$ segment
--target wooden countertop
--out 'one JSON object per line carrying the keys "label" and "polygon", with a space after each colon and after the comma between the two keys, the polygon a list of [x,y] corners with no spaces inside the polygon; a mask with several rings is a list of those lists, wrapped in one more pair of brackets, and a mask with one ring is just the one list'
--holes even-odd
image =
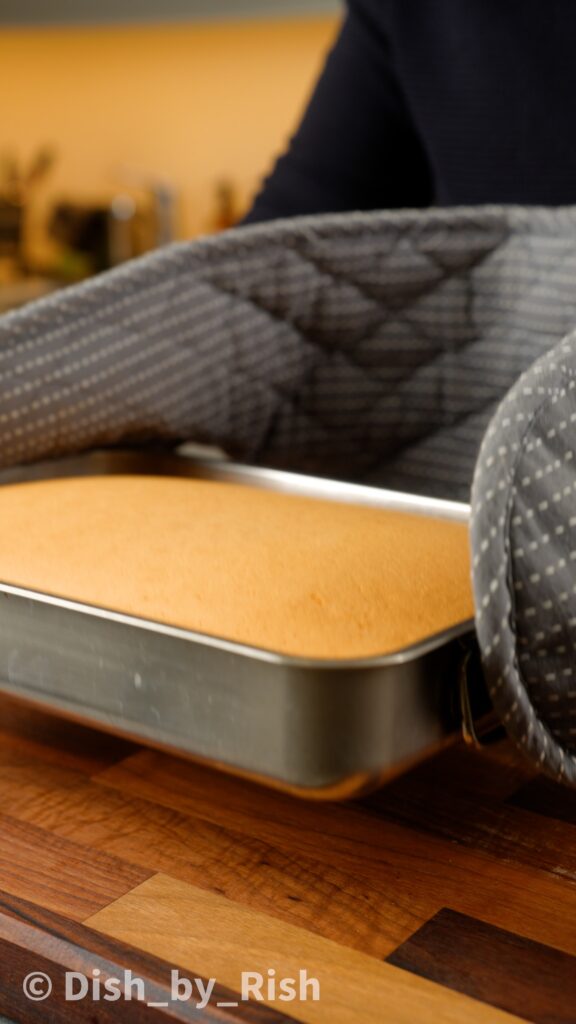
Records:
{"label": "wooden countertop", "polygon": [[[40,713],[3,698],[0,702],[0,1012],[22,1024],[80,1022],[240,1021],[271,1024],[295,1020],[331,1024],[468,1024],[526,1019],[542,1024],[576,1021],[576,795],[538,778],[503,745],[488,755],[459,747],[448,750],[370,797],[348,804],[307,803]],[[299,976],[300,969],[320,982],[320,1000],[241,1002],[241,972],[260,972],[265,980]],[[128,970],[145,985],[145,1002],[94,1000],[94,980],[121,976]],[[207,1009],[198,1012],[196,989],[191,1002],[170,1002],[171,969],[184,978],[218,979]],[[47,1000],[32,1001],[23,994],[24,977],[40,970],[50,977],[54,988]],[[90,995],[75,1002],[64,1000],[64,972],[83,972],[90,980]]]}

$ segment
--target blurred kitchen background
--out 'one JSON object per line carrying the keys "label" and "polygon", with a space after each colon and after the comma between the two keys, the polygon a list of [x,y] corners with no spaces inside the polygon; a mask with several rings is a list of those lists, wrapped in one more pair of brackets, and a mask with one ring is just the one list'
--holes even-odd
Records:
{"label": "blurred kitchen background", "polygon": [[235,223],[294,129],[337,28],[341,12],[339,0],[0,0],[0,94],[3,98],[0,122],[0,313],[169,241],[221,230]]}

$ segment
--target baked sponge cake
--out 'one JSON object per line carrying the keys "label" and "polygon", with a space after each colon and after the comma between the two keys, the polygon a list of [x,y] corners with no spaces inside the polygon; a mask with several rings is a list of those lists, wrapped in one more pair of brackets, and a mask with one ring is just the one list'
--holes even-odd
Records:
{"label": "baked sponge cake", "polygon": [[111,475],[25,483],[0,487],[0,581],[290,655],[323,659],[355,659],[390,654],[473,617],[467,527],[463,524],[402,512],[382,510],[282,494],[237,484],[168,477]]}

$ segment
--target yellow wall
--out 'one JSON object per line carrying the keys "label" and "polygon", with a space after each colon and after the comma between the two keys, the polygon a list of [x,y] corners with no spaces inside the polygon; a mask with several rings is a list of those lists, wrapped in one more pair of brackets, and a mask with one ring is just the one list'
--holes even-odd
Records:
{"label": "yellow wall", "polygon": [[0,94],[3,98],[0,122],[0,151],[11,148],[28,160],[39,143],[54,143],[59,159],[38,200],[42,209],[56,195],[77,199],[107,197],[122,187],[122,166],[167,179],[176,185],[181,199],[181,235],[188,236],[210,229],[213,217],[213,189],[216,178],[232,178],[244,205],[293,129],[337,28],[336,18],[326,17],[276,21],[121,27],[1,30],[0,35]]}

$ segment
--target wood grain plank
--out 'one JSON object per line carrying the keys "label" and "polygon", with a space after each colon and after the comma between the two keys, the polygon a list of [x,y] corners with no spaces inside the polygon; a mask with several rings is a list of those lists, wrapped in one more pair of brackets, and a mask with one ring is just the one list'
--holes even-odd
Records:
{"label": "wood grain plank", "polygon": [[[201,1021],[211,1024],[242,1021],[246,1024],[291,1024],[292,1018],[285,1014],[279,1014],[262,1004],[243,1004],[225,1009],[217,1003],[237,1001],[238,994],[221,986],[215,986],[209,1005],[201,1012],[194,1001],[173,1001],[170,982],[172,965],[32,904],[0,892],[0,1012],[14,1015],[21,1024],[101,1024],[112,1024],[120,1019],[127,1024],[162,1024],[169,1021]],[[137,988],[133,992],[134,998],[120,1003],[90,998],[74,1002],[66,1002],[65,975],[70,971],[81,972],[91,980],[99,970],[101,979],[118,978],[125,982],[125,971],[143,982],[143,1000]],[[52,993],[47,1000],[35,1003],[26,998],[22,983],[30,972],[44,971],[52,982]],[[148,1003],[169,1004],[151,1007]]]}
{"label": "wood grain plank", "polygon": [[[277,1021],[288,1007],[296,1019],[322,1022],[491,1021],[506,1019],[496,1008],[505,981],[489,951],[496,932],[518,996],[513,1011],[525,1016],[534,991],[534,1012],[544,1012],[563,969],[563,954],[576,954],[576,919],[572,795],[541,782],[503,746],[489,757],[454,747],[365,800],[345,805],[313,805],[157,752],[129,748],[98,749],[98,735],[69,723],[47,725],[41,712],[17,710],[2,723],[0,701],[0,886],[18,895],[0,895],[0,1010],[23,1021],[92,1021],[95,1016],[68,1015],[63,1002],[41,1006],[36,1018],[18,995],[17,972],[45,963],[98,965],[100,957],[117,967],[146,963],[146,976],[164,992],[170,957],[193,974],[217,975],[230,995],[247,954],[252,966],[293,972],[305,955],[310,974],[324,972],[326,999],[320,1007],[278,1006]],[[237,1020],[254,1021],[264,1004],[240,1005]],[[457,992],[459,975],[478,986]],[[524,1005],[519,1000],[522,978],[526,978]],[[453,931],[453,912],[464,934]],[[406,961],[381,963],[402,953]],[[447,988],[441,970],[451,972]]]}
{"label": "wood grain plank", "polygon": [[[565,886],[560,875],[534,868],[527,863],[514,863],[494,850],[478,849],[419,828],[387,819],[380,811],[360,804],[313,804],[267,790],[155,752],[144,751],[101,773],[97,780],[129,796],[147,800],[214,824],[223,821],[237,836],[260,840],[281,849],[297,861],[306,856],[362,880],[387,899],[409,900],[422,921],[432,915],[425,910],[434,904],[432,914],[446,904],[473,916],[485,916],[496,925],[548,944],[560,944],[567,952],[576,953],[576,888]],[[570,853],[564,858],[559,854],[558,864],[570,863]],[[447,805],[452,801],[451,791],[443,789]]]}
{"label": "wood grain plank", "polygon": [[508,801],[510,805],[554,820],[576,826],[576,790],[561,786],[542,776],[533,779],[527,782],[511,795]]}
{"label": "wood grain plank", "polygon": [[[97,747],[84,758],[82,749],[83,730],[43,735],[36,712],[28,725],[17,716],[0,752],[0,884],[31,901],[25,914],[23,901],[8,895],[0,909],[0,1012],[10,1012],[3,1002],[2,963],[28,965],[36,954],[51,960],[53,930],[61,941],[63,924],[55,925],[53,908],[72,932],[66,940],[79,948],[88,968],[101,956],[119,965],[150,956],[147,972],[162,987],[171,958],[193,974],[215,975],[230,990],[237,986],[243,959],[248,954],[264,967],[295,969],[305,953],[310,974],[325,971],[328,999],[310,1018],[288,1004],[278,1006],[300,1020],[340,1022],[491,1021],[510,1019],[496,1010],[383,961],[445,906],[546,946],[576,954],[576,886],[571,881],[572,824],[553,821],[556,837],[549,839],[550,820],[513,804],[520,787],[531,784],[532,775],[503,748],[490,759],[455,748],[392,785],[392,791],[352,805],[310,804],[154,751],[133,751],[122,761],[99,759]],[[8,900],[19,905],[18,928],[32,924],[32,932],[5,934]],[[489,839],[487,810],[500,823],[505,839]],[[521,852],[516,856],[505,833],[511,821],[517,829]],[[420,789],[427,794],[433,810],[411,808]],[[409,813],[395,813],[405,785]],[[246,1021],[264,1004],[240,1005]],[[453,805],[459,807],[464,819],[455,832]],[[60,1005],[49,1020],[69,1021]],[[470,953],[474,970],[481,970],[483,957]],[[6,986],[13,994],[17,989],[12,972]],[[77,922],[84,917],[103,934]],[[556,872],[551,867],[552,852],[558,856]],[[11,1010],[22,1023],[30,1019]]]}
{"label": "wood grain plank", "polygon": [[388,958],[388,962],[501,1009],[526,1018],[535,1024],[573,1024],[576,1013],[576,959],[551,947],[536,943],[448,909],[443,909]]}
{"label": "wood grain plank", "polygon": [[148,871],[160,871],[224,895],[348,945],[382,958],[439,908],[435,894],[428,898],[424,887],[419,900],[415,902],[413,893],[388,884],[384,875],[373,883],[331,863],[329,859],[307,857],[273,844],[139,798],[47,767],[41,773],[28,762],[3,764],[3,753],[0,747],[0,804],[14,817],[95,850],[103,851]]}
{"label": "wood grain plank", "polygon": [[[299,854],[334,858],[370,878],[389,866],[387,859],[390,848],[387,838],[400,834],[378,809],[361,803],[335,804],[306,802],[290,796],[264,789],[255,785],[155,751],[140,752],[98,774],[98,782],[128,794],[150,800],[213,823],[222,822],[222,808],[226,807],[226,825],[237,833],[249,835],[279,844]],[[428,840],[433,851],[434,842]]]}
{"label": "wood grain plank", "polygon": [[564,787],[534,779],[534,772],[523,765],[496,760],[485,753],[459,750],[432,760],[393,782],[362,802],[367,809],[388,820],[397,822],[507,862],[539,869],[547,873],[576,881],[576,848],[567,829],[560,824],[555,826],[525,812],[526,801],[518,793],[541,793],[540,807],[547,802],[558,810],[571,808],[576,815],[576,800]]}
{"label": "wood grain plank", "polygon": [[312,1024],[383,1024],[415,1024],[481,1023],[499,1024],[511,1019],[462,995],[450,992],[428,981],[414,978],[393,966],[313,935],[308,931],[288,925],[211,893],[162,875],[156,875],[89,919],[88,924],[103,933],[129,943],[137,942],[150,953],[166,956],[184,969],[216,977],[226,986],[237,990],[242,971],[260,972],[265,978],[269,970],[276,971],[276,977],[298,977],[299,970],[306,970],[320,982],[320,1000],[288,1003],[266,998],[267,1004],[292,1009],[297,1019]]}
{"label": "wood grain plank", "polygon": [[0,814],[0,888],[12,894],[33,900],[42,906],[53,908],[78,921],[101,908],[150,876],[151,871],[128,863],[107,854],[92,850],[27,823],[16,820],[5,814]]}

